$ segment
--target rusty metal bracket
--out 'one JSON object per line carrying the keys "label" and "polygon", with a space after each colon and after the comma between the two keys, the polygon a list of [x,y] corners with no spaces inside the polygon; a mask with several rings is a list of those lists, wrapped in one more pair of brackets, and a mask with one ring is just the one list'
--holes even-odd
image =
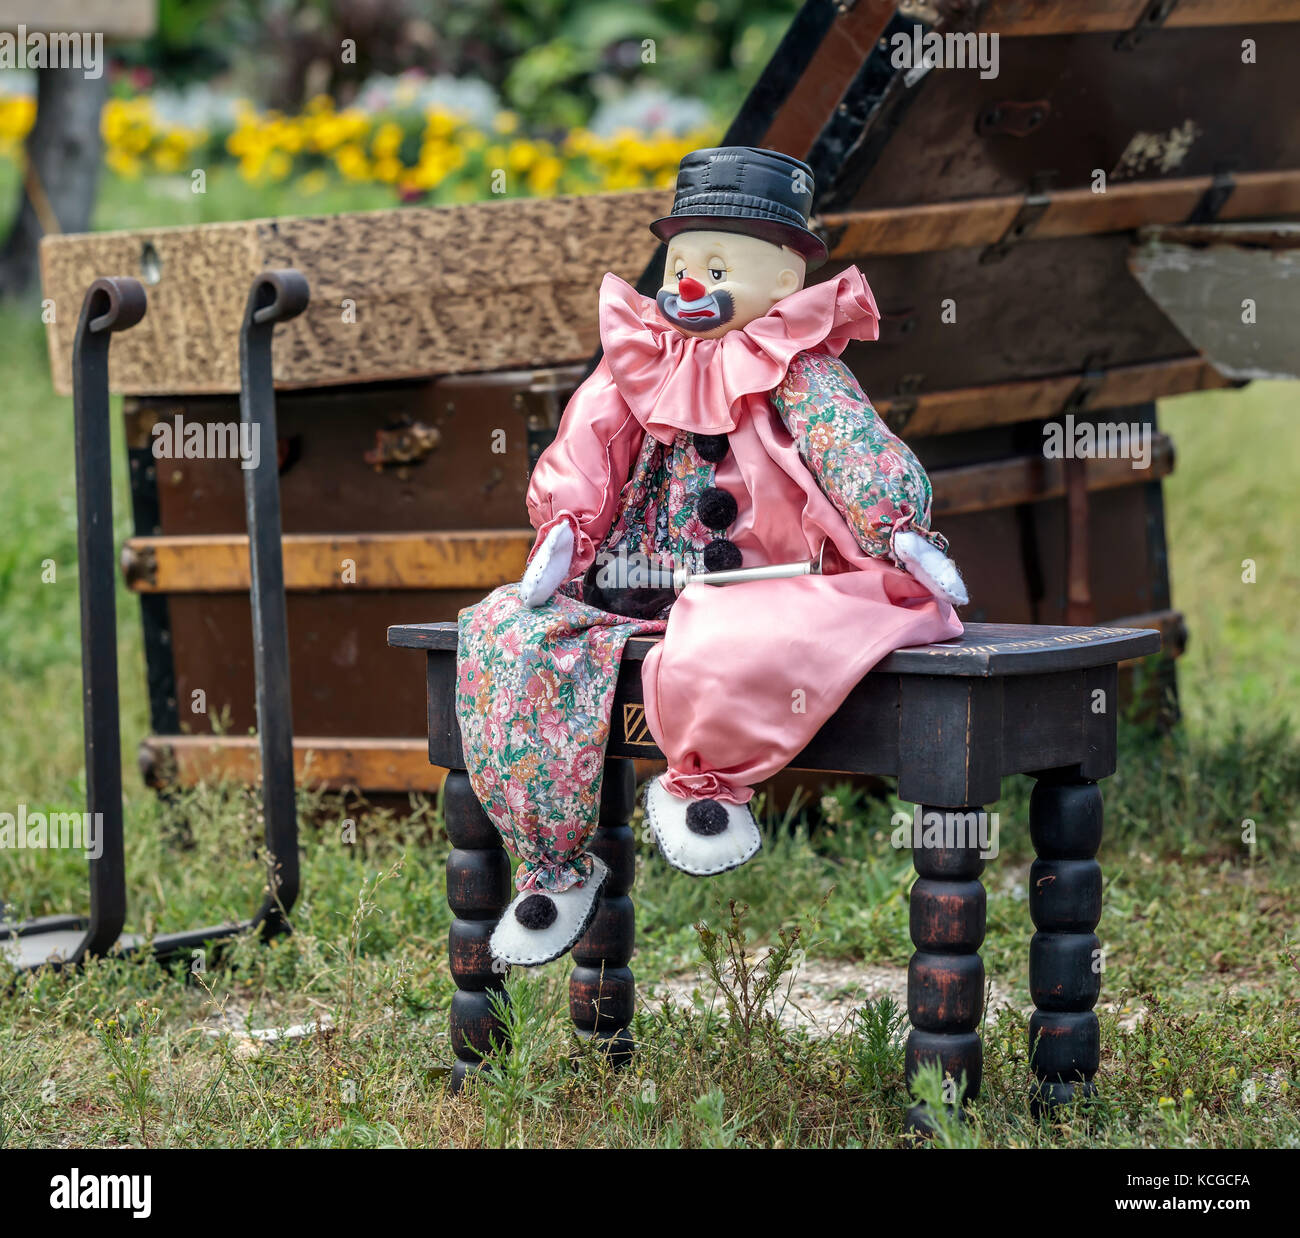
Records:
{"label": "rusty metal bracket", "polygon": [[1080,412],[1087,408],[1106,380],[1106,372],[1102,365],[1104,358],[1101,354],[1090,354],[1085,360],[1082,374],[1077,384],[1063,404],[1057,416],[1063,416]]}
{"label": "rusty metal bracket", "polygon": [[1206,190],[1189,216],[1186,222],[1190,224],[1207,224],[1215,221],[1237,186],[1231,171],[1223,170],[1216,173],[1211,184]]}
{"label": "rusty metal bracket", "polygon": [[150,546],[136,548],[128,544],[123,546],[120,558],[120,565],[124,581],[129,589],[141,584],[154,585],[157,580],[157,558],[155,550]]}
{"label": "rusty metal bracket", "polygon": [[976,134],[982,137],[1002,135],[1020,138],[1027,136],[1039,128],[1050,114],[1050,102],[1047,98],[1025,102],[1008,100],[991,104],[980,112],[976,122]]}
{"label": "rusty metal bracket", "polygon": [[1051,202],[1050,196],[1045,192],[1037,191],[1027,195],[1015,217],[1000,239],[986,247],[979,257],[980,264],[989,264],[1001,261],[1013,247],[1023,241],[1032,233]]}
{"label": "rusty metal bracket", "polygon": [[1133,27],[1121,34],[1116,40],[1115,49],[1119,51],[1133,51],[1149,33],[1163,26],[1177,5],[1178,0],[1149,0]]}
{"label": "rusty metal bracket", "polygon": [[403,424],[376,431],[376,446],[364,453],[364,460],[378,472],[382,472],[386,465],[404,466],[422,461],[441,444],[442,435],[440,430],[421,421],[407,419]]}

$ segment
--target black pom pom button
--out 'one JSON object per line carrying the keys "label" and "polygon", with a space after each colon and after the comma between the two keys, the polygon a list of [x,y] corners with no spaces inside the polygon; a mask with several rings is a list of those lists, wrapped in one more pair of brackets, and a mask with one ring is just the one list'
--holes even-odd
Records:
{"label": "black pom pom button", "polygon": [[542,930],[552,926],[558,915],[558,911],[552,899],[545,894],[535,893],[524,899],[515,910],[515,918],[525,928],[532,930]]}
{"label": "black pom pom button", "polygon": [[742,563],[742,553],[734,543],[723,538],[718,538],[711,541],[704,549],[703,558],[705,569],[709,572],[727,571],[739,568]]}
{"label": "black pom pom button", "polygon": [[716,464],[724,459],[728,450],[728,438],[727,434],[710,435],[694,434],[694,445],[697,452],[706,462]]}
{"label": "black pom pom button", "polygon": [[697,509],[700,520],[708,528],[716,531],[725,529],[736,519],[738,508],[735,498],[728,492],[716,487],[710,487],[701,492],[698,502]]}
{"label": "black pom pom button", "polygon": [[702,799],[691,803],[687,808],[686,817],[686,825],[693,833],[703,836],[715,836],[725,832],[728,826],[728,812],[722,804],[712,799]]}

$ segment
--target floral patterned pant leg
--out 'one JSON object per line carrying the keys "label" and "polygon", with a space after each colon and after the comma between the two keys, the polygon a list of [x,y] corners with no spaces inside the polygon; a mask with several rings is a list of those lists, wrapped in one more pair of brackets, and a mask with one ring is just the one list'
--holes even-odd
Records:
{"label": "floral patterned pant leg", "polygon": [[531,609],[521,603],[518,584],[509,584],[459,614],[456,708],[471,785],[506,846],[523,860],[516,874],[516,889],[561,892],[586,879],[594,867],[585,847],[596,825],[611,711],[624,644],[633,635],[664,631],[663,622],[632,620],[605,612],[558,593],[547,605]]}

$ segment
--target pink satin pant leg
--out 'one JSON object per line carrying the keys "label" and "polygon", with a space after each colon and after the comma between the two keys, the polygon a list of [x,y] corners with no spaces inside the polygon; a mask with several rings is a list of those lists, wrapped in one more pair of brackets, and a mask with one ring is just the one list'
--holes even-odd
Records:
{"label": "pink satin pant leg", "polygon": [[689,586],[673,606],[664,639],[643,662],[643,683],[648,727],[669,762],[667,789],[682,797],[711,797],[734,803],[748,802],[754,787],[787,766],[874,665],[894,649],[960,636],[962,627],[954,612],[898,569],[872,561],[861,571],[750,583],[729,587]]}

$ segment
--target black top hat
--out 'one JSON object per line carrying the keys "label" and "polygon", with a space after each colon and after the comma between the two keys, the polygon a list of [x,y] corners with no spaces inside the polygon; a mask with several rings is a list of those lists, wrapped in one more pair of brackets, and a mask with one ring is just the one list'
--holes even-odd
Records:
{"label": "black top hat", "polygon": [[685,156],[680,164],[671,214],[650,224],[651,232],[663,242],[688,230],[720,230],[750,235],[792,248],[804,258],[811,269],[827,259],[827,245],[806,227],[813,200],[814,180],[810,167],[796,158],[771,150],[737,146],[697,150]]}

